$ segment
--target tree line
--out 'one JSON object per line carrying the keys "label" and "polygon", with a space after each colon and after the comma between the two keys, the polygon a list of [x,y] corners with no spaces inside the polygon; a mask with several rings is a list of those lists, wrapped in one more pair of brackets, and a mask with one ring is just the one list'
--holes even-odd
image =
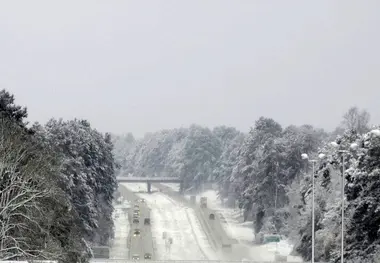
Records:
{"label": "tree line", "polygon": [[113,155],[113,147],[109,133],[104,135],[93,129],[88,121],[75,119],[67,121],[52,119],[44,125],[37,123],[30,125],[26,122],[27,114],[27,108],[15,104],[14,96],[3,89],[0,93],[0,260],[7,260],[46,259],[69,263],[76,262],[87,262],[92,255],[91,247],[97,245],[107,245],[113,234],[112,207],[113,194],[117,185],[115,174],[115,165]]}
{"label": "tree line", "polygon": [[170,129],[147,134],[141,139],[135,139],[131,133],[121,136],[113,136],[115,147],[115,156],[119,163],[118,173],[122,175],[147,176],[174,176],[184,178],[186,190],[197,190],[206,181],[217,182],[220,198],[236,195],[239,207],[244,210],[245,219],[252,218],[252,225],[256,239],[267,233],[276,233],[286,236],[294,245],[294,252],[306,259],[311,260],[311,213],[312,171],[311,162],[302,158],[302,154],[307,154],[310,160],[315,159],[315,171],[316,214],[315,218],[316,242],[316,261],[338,262],[340,255],[340,211],[341,201],[340,194],[344,154],[345,160],[345,216],[346,239],[345,258],[350,262],[372,262],[380,253],[380,134],[378,128],[369,126],[370,117],[369,112],[352,106],[344,115],[341,123],[332,133],[309,125],[283,127],[273,119],[264,117],[258,119],[248,133],[243,133],[232,127],[221,126],[211,129],[197,125],[192,125],[187,128]]}

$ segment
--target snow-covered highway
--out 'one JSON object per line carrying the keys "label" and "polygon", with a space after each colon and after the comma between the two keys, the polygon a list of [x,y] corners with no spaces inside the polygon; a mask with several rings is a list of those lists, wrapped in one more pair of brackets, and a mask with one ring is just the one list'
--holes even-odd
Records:
{"label": "snow-covered highway", "polygon": [[[151,210],[151,227],[155,258],[157,260],[242,260],[261,261],[270,262],[274,260],[274,252],[272,247],[264,246],[256,246],[245,244],[245,242],[233,245],[231,253],[219,251],[215,251],[212,247],[193,208],[188,206],[179,199],[173,197],[168,193],[162,192],[152,185],[152,193],[146,193],[146,183],[120,183],[120,185],[135,193],[138,196],[145,199],[148,206]],[[166,245],[163,235],[164,232],[174,240],[169,249]],[[245,238],[240,235],[235,236],[238,233],[237,228],[229,231],[238,239]],[[297,259],[289,257],[289,261],[294,261],[301,262]],[[245,228],[246,232],[250,229]],[[173,186],[175,192],[175,187]]]}
{"label": "snow-covered highway", "polygon": [[[151,209],[152,227],[152,232],[155,242],[157,259],[162,260],[215,260],[217,257],[210,245],[192,208],[189,208],[173,200],[164,194],[159,192],[155,192],[151,194],[139,193],[137,194],[146,200],[148,205]],[[137,192],[146,188],[146,184],[129,184],[127,183],[122,185],[133,191]],[[171,246],[170,251],[166,249],[165,240],[162,238],[163,232],[167,232],[168,236],[173,237],[173,243]],[[158,189],[152,188],[153,192]]]}
{"label": "snow-covered highway", "polygon": [[115,235],[110,252],[110,258],[115,259],[127,259],[128,257],[128,250],[127,243],[128,235],[130,228],[128,218],[128,214],[122,210],[125,207],[126,203],[122,203],[124,204],[116,205],[115,208],[114,214],[113,216],[115,228]]}

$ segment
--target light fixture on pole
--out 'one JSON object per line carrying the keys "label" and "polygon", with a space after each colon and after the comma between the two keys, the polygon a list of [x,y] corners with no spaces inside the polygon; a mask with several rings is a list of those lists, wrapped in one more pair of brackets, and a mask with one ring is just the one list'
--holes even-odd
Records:
{"label": "light fixture on pole", "polygon": [[[344,216],[345,218],[344,211],[345,213],[344,205],[345,191],[344,193],[345,183],[345,153],[349,153],[349,151],[345,150],[339,150],[336,152],[342,153],[342,172],[341,191],[341,263],[344,263]],[[358,147],[357,143],[353,143],[349,146],[351,150],[356,150]],[[339,146],[336,142],[332,142],[330,143],[333,147],[337,148]]]}
{"label": "light fixture on pole", "polygon": [[314,263],[315,253],[314,249],[315,247],[315,204],[314,206],[315,198],[315,175],[315,163],[318,161],[314,160],[310,160],[307,154],[303,153],[305,154],[301,154],[301,158],[308,161],[312,163],[312,168],[313,166],[312,173],[312,253],[311,262]]}
{"label": "light fixture on pole", "polygon": [[340,150],[337,152],[342,153],[342,173],[341,192],[341,235],[341,263],[344,263],[344,223],[345,211],[344,207],[345,203],[344,204],[345,192],[344,193],[345,185],[345,153],[348,153],[348,151],[344,150]]}

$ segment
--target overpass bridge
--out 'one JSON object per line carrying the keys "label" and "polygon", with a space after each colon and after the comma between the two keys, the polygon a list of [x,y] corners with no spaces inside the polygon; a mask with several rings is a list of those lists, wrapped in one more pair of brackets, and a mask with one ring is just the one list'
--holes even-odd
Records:
{"label": "overpass bridge", "polygon": [[180,193],[183,193],[183,179],[182,179],[178,177],[131,177],[121,176],[117,176],[116,178],[118,182],[129,183],[147,183],[147,192],[151,194],[151,187],[152,183],[179,183],[180,185]]}

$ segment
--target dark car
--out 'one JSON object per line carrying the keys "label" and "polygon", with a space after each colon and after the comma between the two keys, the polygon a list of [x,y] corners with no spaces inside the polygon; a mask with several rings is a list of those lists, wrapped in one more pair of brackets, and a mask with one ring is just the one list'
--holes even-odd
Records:
{"label": "dark car", "polygon": [[133,235],[133,236],[138,237],[136,236],[140,236],[141,232],[139,229],[135,229]]}
{"label": "dark car", "polygon": [[144,225],[150,225],[150,218],[145,218],[144,221]]}
{"label": "dark car", "polygon": [[135,224],[139,224],[139,218],[134,217],[133,220],[134,225]]}
{"label": "dark car", "polygon": [[144,255],[144,259],[152,259],[152,257],[151,253],[145,253]]}

